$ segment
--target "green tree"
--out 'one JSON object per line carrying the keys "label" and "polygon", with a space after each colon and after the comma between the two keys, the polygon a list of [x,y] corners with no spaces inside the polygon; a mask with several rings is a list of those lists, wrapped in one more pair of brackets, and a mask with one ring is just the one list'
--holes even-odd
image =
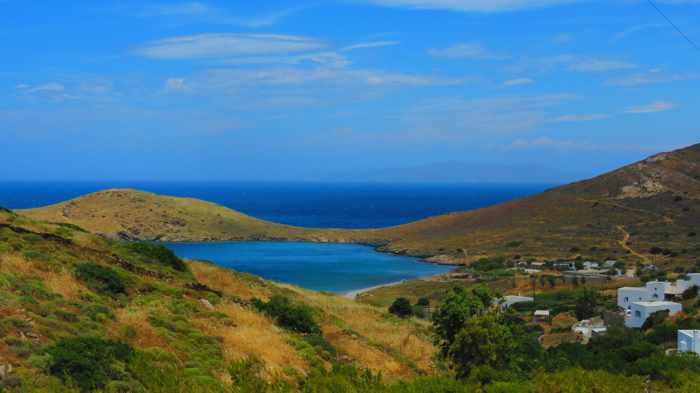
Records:
{"label": "green tree", "polygon": [[595,291],[585,288],[582,294],[576,301],[575,308],[575,313],[576,317],[580,320],[587,319],[591,318],[596,315],[596,310],[599,303],[598,295]]}
{"label": "green tree", "polygon": [[407,298],[400,297],[395,300],[388,310],[390,313],[402,318],[410,317],[413,313],[413,308],[410,302]]}
{"label": "green tree", "polygon": [[506,366],[514,346],[512,334],[507,325],[500,323],[497,316],[490,314],[482,316],[477,316],[469,319],[455,337],[447,352],[447,356],[458,376],[465,379],[475,367],[484,366],[499,368]]}
{"label": "green tree", "polygon": [[446,355],[457,334],[465,324],[468,319],[476,315],[483,313],[485,309],[483,302],[477,297],[462,288],[454,288],[450,295],[445,299],[438,309],[433,315],[433,325],[438,339],[437,343],[441,349],[442,354]]}

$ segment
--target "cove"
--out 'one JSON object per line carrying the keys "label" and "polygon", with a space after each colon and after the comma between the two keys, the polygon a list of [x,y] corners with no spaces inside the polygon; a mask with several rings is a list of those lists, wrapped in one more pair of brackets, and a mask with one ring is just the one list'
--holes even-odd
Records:
{"label": "cove", "polygon": [[243,272],[251,273],[269,280],[291,284],[313,290],[343,293],[395,282],[449,272],[451,267],[426,263],[417,258],[379,253],[369,246],[345,244],[306,243],[290,242],[190,242],[186,243],[163,243],[181,258],[190,259],[208,260],[220,266]]}

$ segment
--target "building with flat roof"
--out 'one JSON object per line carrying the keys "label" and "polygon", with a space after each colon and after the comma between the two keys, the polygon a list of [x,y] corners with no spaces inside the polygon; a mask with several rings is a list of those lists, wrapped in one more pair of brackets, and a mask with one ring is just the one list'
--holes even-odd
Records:
{"label": "building with flat roof", "polygon": [[682,352],[687,353],[693,352],[700,355],[700,330],[678,330],[678,352]]}
{"label": "building with flat roof", "polygon": [[629,311],[625,319],[625,325],[630,328],[641,328],[649,317],[656,312],[663,311],[669,311],[670,316],[676,315],[682,311],[682,305],[678,303],[665,301],[642,301],[640,302],[633,302]]}

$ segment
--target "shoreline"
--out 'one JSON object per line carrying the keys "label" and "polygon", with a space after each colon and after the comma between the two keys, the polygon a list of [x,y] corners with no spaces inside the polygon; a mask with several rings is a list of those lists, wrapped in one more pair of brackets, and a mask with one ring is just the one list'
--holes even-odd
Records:
{"label": "shoreline", "polygon": [[[404,280],[382,284],[370,287],[349,291],[342,294],[343,297],[353,300],[357,300],[357,297],[362,294],[377,289],[388,287],[396,286],[404,283],[410,280],[405,278]],[[418,279],[423,279],[421,278],[415,278]],[[429,277],[434,277],[433,275]]]}

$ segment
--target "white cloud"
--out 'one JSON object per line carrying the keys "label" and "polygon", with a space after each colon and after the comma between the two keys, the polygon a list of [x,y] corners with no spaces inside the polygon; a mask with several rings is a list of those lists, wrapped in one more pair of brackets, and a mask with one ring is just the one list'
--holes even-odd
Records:
{"label": "white cloud", "polygon": [[211,23],[237,25],[252,28],[268,27],[279,23],[284,19],[293,15],[309,7],[309,6],[294,7],[265,14],[243,17],[233,14],[229,11],[223,8],[219,8],[203,2],[185,2],[180,3],[145,6],[138,14],[143,17],[160,17],[175,18],[180,21],[202,22],[202,21]]}
{"label": "white cloud", "polygon": [[655,69],[640,73],[629,76],[608,80],[607,84],[612,86],[627,87],[633,87],[652,84],[676,82],[700,79],[700,74],[669,74],[660,69]]}
{"label": "white cloud", "polygon": [[655,113],[667,111],[674,109],[676,106],[673,102],[667,102],[659,101],[650,104],[630,107],[625,110],[625,113],[630,114],[638,114]]}
{"label": "white cloud", "polygon": [[568,68],[574,71],[590,73],[595,72],[603,72],[621,70],[632,69],[638,67],[634,64],[623,61],[591,58],[584,58],[575,61],[570,64]]}
{"label": "white cloud", "polygon": [[339,50],[345,52],[360,49],[367,49],[384,47],[391,46],[395,46],[401,44],[397,41],[377,41],[375,42],[371,42],[356,44],[345,47]]}
{"label": "white cloud", "polygon": [[25,84],[21,84],[16,87],[23,92],[30,94],[35,93],[60,93],[65,91],[65,85],[58,83],[52,82],[46,84],[40,85],[33,87],[29,85]]}
{"label": "white cloud", "polygon": [[462,43],[447,48],[439,49],[430,49],[428,52],[431,56],[436,58],[457,59],[493,60],[501,60],[506,59],[509,57],[499,54],[493,53],[478,43]]}
{"label": "white cloud", "polygon": [[633,34],[647,30],[663,28],[667,27],[667,25],[661,24],[644,24],[642,25],[633,26],[627,29],[617,33],[613,38],[616,41],[622,40]]}
{"label": "white cloud", "polygon": [[345,56],[335,52],[317,52],[297,55],[281,56],[258,56],[229,59],[222,61],[222,63],[232,65],[259,64],[275,64],[298,65],[310,64],[335,68],[344,68],[351,63]]}
{"label": "white cloud", "polygon": [[324,48],[325,44],[315,39],[297,36],[266,34],[245,34],[224,33],[220,34],[204,34],[171,38],[150,42],[136,52],[148,58],[163,59],[222,59],[238,57],[268,55],[276,55],[318,50]]}
{"label": "white cloud", "polygon": [[383,6],[399,7],[415,9],[434,9],[469,12],[494,12],[511,11],[574,3],[581,0],[363,0],[366,2]]}
{"label": "white cloud", "polygon": [[515,79],[508,80],[504,82],[503,81],[503,85],[509,87],[516,86],[520,86],[534,84],[535,82],[536,81],[530,78],[517,78]]}
{"label": "white cloud", "polygon": [[186,90],[186,86],[185,79],[183,78],[170,78],[166,80],[165,85],[166,90],[177,91],[179,91]]}
{"label": "white cloud", "polygon": [[580,122],[585,122],[603,120],[608,119],[612,116],[605,114],[590,114],[588,115],[564,115],[550,120],[550,122],[555,123]]}

